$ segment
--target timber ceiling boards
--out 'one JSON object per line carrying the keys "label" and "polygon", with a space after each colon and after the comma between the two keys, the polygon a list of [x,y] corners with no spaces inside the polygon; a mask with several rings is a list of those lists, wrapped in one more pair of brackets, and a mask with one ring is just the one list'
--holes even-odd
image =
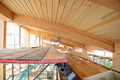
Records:
{"label": "timber ceiling boards", "polygon": [[47,21],[52,22],[66,26],[67,26],[78,29],[79,30],[84,31],[91,34],[96,35],[101,38],[103,38],[110,41],[115,42],[120,42],[120,22],[120,12],[114,10],[98,4],[92,2],[87,0],[1,0],[2,3],[15,13],[18,14],[22,15],[36,18]]}

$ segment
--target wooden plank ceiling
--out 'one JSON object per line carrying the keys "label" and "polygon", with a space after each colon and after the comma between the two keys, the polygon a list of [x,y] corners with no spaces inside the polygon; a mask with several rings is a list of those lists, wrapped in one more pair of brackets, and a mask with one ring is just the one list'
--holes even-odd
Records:
{"label": "wooden plank ceiling", "polygon": [[2,3],[15,13],[18,14],[22,15],[36,18],[47,21],[52,22],[66,26],[67,26],[83,31],[97,36],[101,38],[103,38],[112,42],[120,42],[120,12],[114,10],[103,6],[89,1],[87,0],[1,0]]}

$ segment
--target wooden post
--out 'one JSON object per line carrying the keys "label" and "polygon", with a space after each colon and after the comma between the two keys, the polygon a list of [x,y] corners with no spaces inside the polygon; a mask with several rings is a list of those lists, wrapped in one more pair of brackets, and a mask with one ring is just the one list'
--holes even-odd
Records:
{"label": "wooden post", "polygon": [[75,47],[72,47],[72,52],[75,53]]}
{"label": "wooden post", "polygon": [[39,44],[39,48],[41,45],[41,38],[42,37],[38,36],[39,38],[39,43],[38,41]]}
{"label": "wooden post", "polygon": [[21,27],[19,27],[19,47],[21,47]]}
{"label": "wooden post", "polygon": [[116,70],[120,71],[120,43],[114,43],[114,47],[113,60],[113,68]]}
{"label": "wooden post", "polygon": [[50,37],[49,42],[50,40],[50,46],[52,43],[52,39]]}
{"label": "wooden post", "polygon": [[40,40],[41,38],[40,43],[42,47],[43,45],[43,41],[44,37],[41,36]]}
{"label": "wooden post", "polygon": [[[6,22],[4,20],[0,19],[0,49],[2,49],[6,47]],[[6,65],[4,64],[0,64],[0,80],[6,80]]]}
{"label": "wooden post", "polygon": [[25,41],[24,43],[25,47],[30,47],[30,35],[29,31],[25,30],[25,39],[24,37]]}
{"label": "wooden post", "polygon": [[34,35],[34,47],[37,47],[37,37],[38,36]]}
{"label": "wooden post", "polygon": [[87,59],[87,50],[85,49],[82,50],[83,56],[83,57]]}
{"label": "wooden post", "polygon": [[6,22],[1,19],[0,20],[0,49],[1,49],[6,47]]}
{"label": "wooden post", "polygon": [[43,46],[43,37],[41,36],[39,36],[39,46]]}

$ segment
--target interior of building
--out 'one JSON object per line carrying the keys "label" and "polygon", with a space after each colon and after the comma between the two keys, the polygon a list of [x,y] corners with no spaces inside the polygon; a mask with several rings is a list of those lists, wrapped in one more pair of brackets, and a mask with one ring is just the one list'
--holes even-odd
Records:
{"label": "interior of building", "polygon": [[0,80],[120,80],[120,0],[0,0]]}

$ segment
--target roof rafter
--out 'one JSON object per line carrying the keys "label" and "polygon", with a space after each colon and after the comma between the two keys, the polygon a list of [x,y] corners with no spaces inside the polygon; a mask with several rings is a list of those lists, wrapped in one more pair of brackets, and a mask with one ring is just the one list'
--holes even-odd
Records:
{"label": "roof rafter", "polygon": [[[39,36],[40,36],[54,40],[58,40],[59,35],[57,35],[46,32],[38,30],[30,29],[29,28],[24,26],[19,26],[21,27],[28,31],[29,31],[29,33]],[[65,38],[60,36],[60,44],[66,44],[70,46],[80,47],[81,48],[85,48],[85,45],[72,40]]]}
{"label": "roof rafter", "polygon": [[14,13],[5,6],[0,2],[0,18],[4,19],[5,20],[12,20],[13,19],[13,15]]}
{"label": "roof rafter", "polygon": [[103,39],[93,35],[86,33],[76,29],[65,26],[58,24],[57,24],[50,22],[34,18],[20,15],[16,14],[15,13],[13,21],[10,22],[12,22],[28,26],[33,27],[37,29],[39,29],[47,31],[60,35],[65,36],[65,37],[74,39],[78,41],[82,41],[87,43],[95,45],[110,51],[113,51],[113,43],[109,41]]}

